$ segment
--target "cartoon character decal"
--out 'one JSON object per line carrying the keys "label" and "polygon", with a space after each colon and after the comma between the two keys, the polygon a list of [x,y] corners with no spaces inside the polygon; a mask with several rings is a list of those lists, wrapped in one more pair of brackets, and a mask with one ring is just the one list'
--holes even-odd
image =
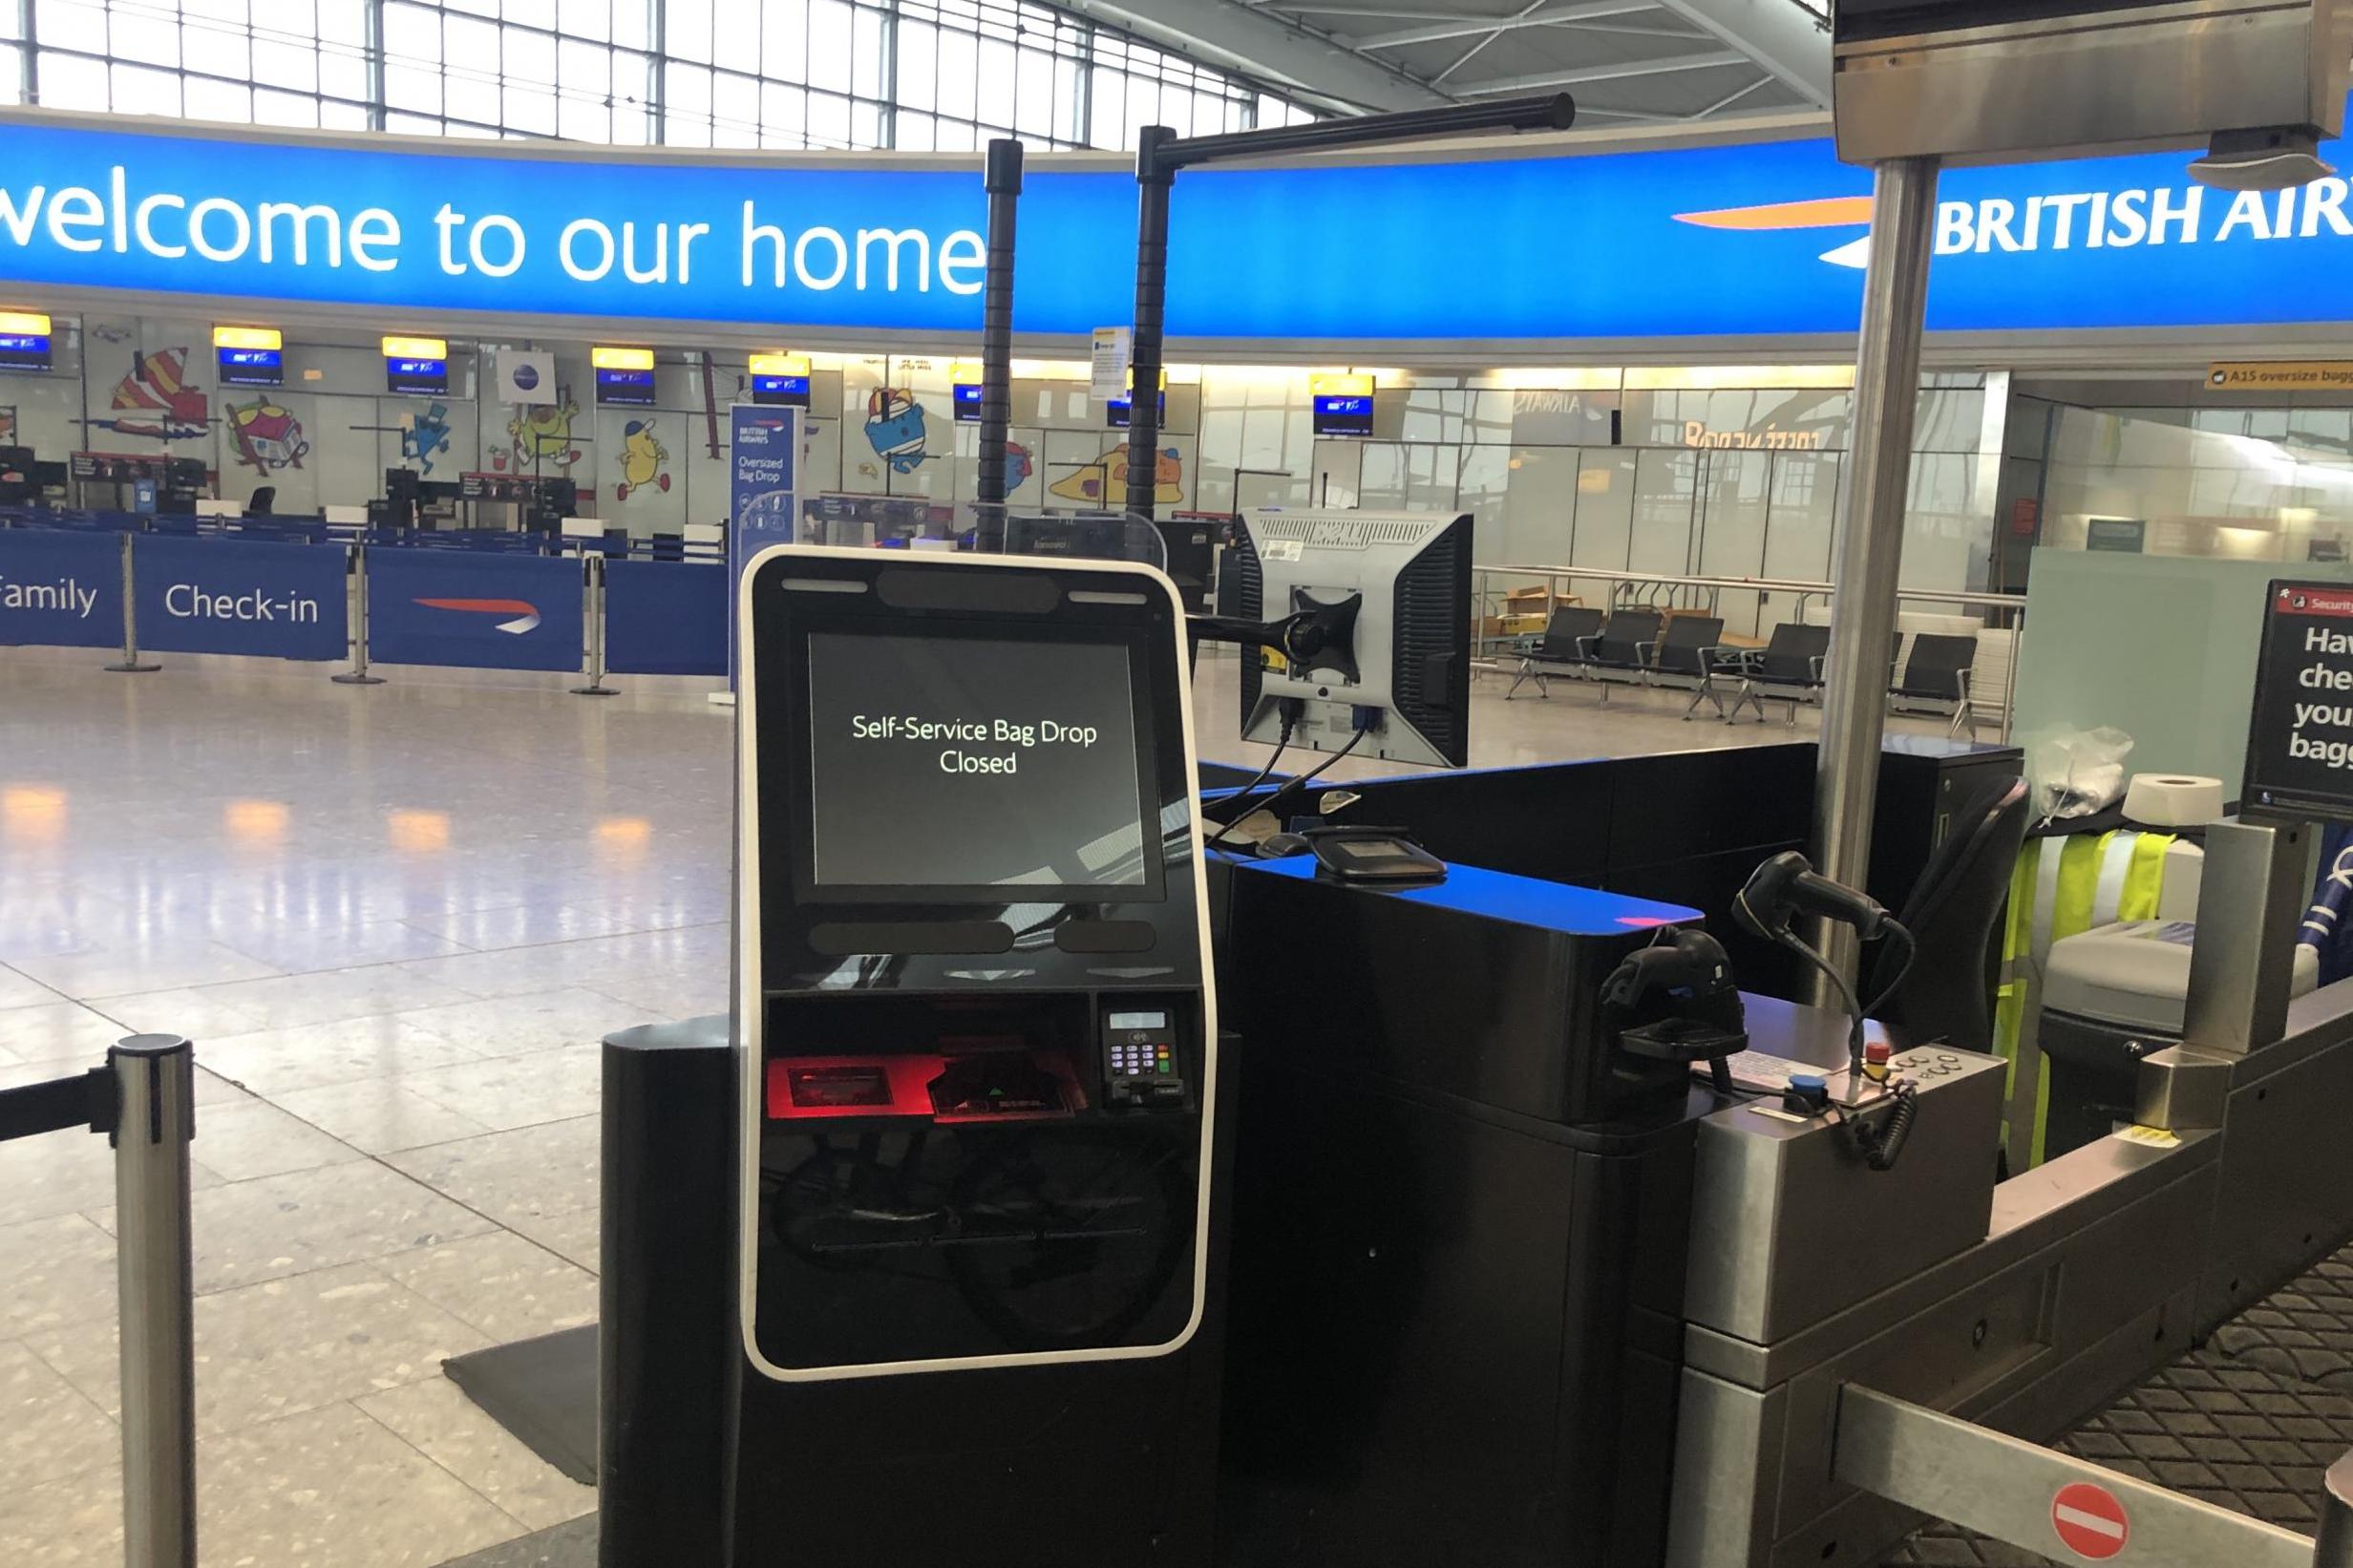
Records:
{"label": "cartoon character decal", "polygon": [[1006,444],[1007,456],[1005,484],[1007,496],[1017,490],[1029,479],[1035,471],[1034,458],[1029,447],[1008,439]]}
{"label": "cartoon character decal", "polygon": [[664,467],[671,455],[655,435],[653,420],[631,419],[625,424],[620,460],[623,477],[616,487],[616,499],[625,501],[634,491],[652,485],[666,493],[671,488],[671,476]]}
{"label": "cartoon character decal", "polygon": [[505,426],[514,445],[510,448],[492,447],[493,470],[503,472],[511,465],[517,473],[551,466],[566,470],[584,456],[575,441],[572,426],[581,410],[568,386],[558,388],[558,402],[526,406]]}
{"label": "cartoon character decal", "polygon": [[400,431],[402,457],[406,461],[418,463],[421,474],[430,475],[434,470],[435,454],[447,452],[451,446],[447,405],[435,400],[421,413],[415,414]]}
{"label": "cartoon character decal", "polygon": [[292,412],[264,394],[249,405],[225,404],[224,412],[239,461],[262,473],[299,467],[309,447],[302,423]]}
{"label": "cartoon character decal", "polygon": [[210,430],[209,401],[203,392],[187,384],[187,348],[179,347],[135,356],[131,370],[115,387],[110,401],[117,417],[90,421],[91,425],[124,435],[147,437],[168,442],[206,436]]}
{"label": "cartoon character decal", "polygon": [[[1123,443],[1106,450],[1100,456],[1049,486],[1050,493],[1056,497],[1098,506],[1116,505],[1125,498],[1129,471],[1128,447]],[[1156,504],[1174,504],[1184,500],[1179,449],[1168,446],[1157,453],[1155,473]]]}
{"label": "cartoon character decal", "polygon": [[13,406],[0,406],[0,443],[13,444],[17,424],[17,409]]}
{"label": "cartoon character decal", "polygon": [[867,398],[868,414],[864,426],[865,434],[877,456],[884,460],[894,473],[910,474],[931,456],[924,450],[928,435],[925,412],[911,390],[883,387],[876,389]]}

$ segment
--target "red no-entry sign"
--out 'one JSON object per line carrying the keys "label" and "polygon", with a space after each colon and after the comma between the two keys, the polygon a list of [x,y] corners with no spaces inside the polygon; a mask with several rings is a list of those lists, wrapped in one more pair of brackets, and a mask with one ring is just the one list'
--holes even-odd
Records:
{"label": "red no-entry sign", "polygon": [[2115,1495],[2100,1485],[2080,1482],[2062,1487],[2052,1499],[2051,1525],[2060,1542],[2081,1558],[2105,1561],[2121,1554],[2130,1540],[2130,1525],[2124,1508]]}

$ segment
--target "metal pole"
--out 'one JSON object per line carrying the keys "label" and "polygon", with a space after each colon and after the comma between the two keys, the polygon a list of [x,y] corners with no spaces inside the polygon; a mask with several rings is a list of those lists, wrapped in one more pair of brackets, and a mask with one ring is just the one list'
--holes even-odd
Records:
{"label": "metal pole", "polygon": [[995,138],[987,145],[985,180],[987,201],[987,244],[984,293],[981,409],[976,501],[995,512],[976,519],[985,545],[992,537],[1001,549],[1004,524],[1002,510],[1007,492],[1006,452],[1010,421],[1010,375],[1018,206],[1023,185],[1024,146],[1017,138]]}
{"label": "metal pole", "polygon": [[129,1568],[194,1568],[196,1561],[194,1375],[189,1142],[194,1131],[192,1048],[174,1035],[134,1035],[109,1050],[120,1112],[116,1132],[125,1561]]}
{"label": "metal pole", "polygon": [[1146,126],[1140,134],[1137,157],[1139,210],[1130,406],[1131,413],[1125,508],[1132,515],[1148,519],[1154,518],[1156,497],[1156,458],[1167,267],[1170,198],[1176,169],[1162,157],[1166,146],[1176,138],[1170,127]]}
{"label": "metal pole", "polygon": [[349,582],[350,604],[349,623],[351,631],[352,669],[329,678],[336,684],[358,685],[384,684],[382,679],[369,674],[368,652],[369,619],[368,614],[367,549],[365,545],[352,545]]}
{"label": "metal pole", "polygon": [[[1919,385],[1919,367],[1939,163],[1934,158],[1894,159],[1876,168],[1871,253],[1865,284],[1854,403],[1853,468],[1839,539],[1814,805],[1813,837],[1817,870],[1833,880],[1860,887],[1867,879],[1891,658],[1896,628],[1904,519]],[[1852,927],[1823,921],[1815,940],[1832,966],[1850,979],[1855,972],[1857,946]],[[1828,976],[1813,980],[1816,1006],[1839,1006]]]}
{"label": "metal pole", "polygon": [[111,672],[139,673],[157,671],[160,667],[153,662],[141,662],[138,653],[133,562],[134,535],[126,530],[120,537],[119,567],[124,643],[121,662],[104,667]]}
{"label": "metal pole", "polygon": [[583,615],[586,636],[584,663],[585,685],[571,689],[573,694],[601,696],[618,694],[616,690],[603,684],[606,672],[605,625],[606,591],[603,556],[583,555],[582,559],[583,574]]}

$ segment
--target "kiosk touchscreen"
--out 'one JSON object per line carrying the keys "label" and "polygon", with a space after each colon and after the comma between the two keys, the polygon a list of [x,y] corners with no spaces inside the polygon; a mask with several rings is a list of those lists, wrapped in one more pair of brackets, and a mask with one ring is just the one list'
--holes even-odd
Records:
{"label": "kiosk touchscreen", "polygon": [[864,1552],[861,1561],[1161,1563],[1205,1509],[1208,1372],[1197,1346],[1208,1302],[1216,1055],[1181,605],[1166,577],[1145,566],[783,546],[763,553],[743,577],[737,1030],[742,1068],[741,1328],[747,1376],[737,1470],[739,1562],[764,1562],[762,1543]]}

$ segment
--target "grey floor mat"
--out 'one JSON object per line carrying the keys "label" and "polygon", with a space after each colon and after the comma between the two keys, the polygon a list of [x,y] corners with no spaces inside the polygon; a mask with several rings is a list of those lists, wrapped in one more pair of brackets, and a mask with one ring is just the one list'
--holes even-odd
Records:
{"label": "grey floor mat", "polygon": [[[2249,1515],[2310,1534],[2325,1469],[2353,1447],[2353,1246],[2335,1254],[2217,1329],[2206,1345],[2156,1372],[2055,1445],[2064,1451]],[[1886,1568],[2047,1568],[2048,1560],[1940,1523],[1925,1528],[1885,1561]]]}
{"label": "grey floor mat", "polygon": [[443,1364],[446,1375],[501,1426],[569,1478],[583,1485],[597,1484],[599,1368],[597,1325],[591,1324],[451,1358]]}
{"label": "grey floor mat", "polygon": [[440,1568],[596,1568],[598,1543],[598,1515],[591,1515],[443,1564]]}

